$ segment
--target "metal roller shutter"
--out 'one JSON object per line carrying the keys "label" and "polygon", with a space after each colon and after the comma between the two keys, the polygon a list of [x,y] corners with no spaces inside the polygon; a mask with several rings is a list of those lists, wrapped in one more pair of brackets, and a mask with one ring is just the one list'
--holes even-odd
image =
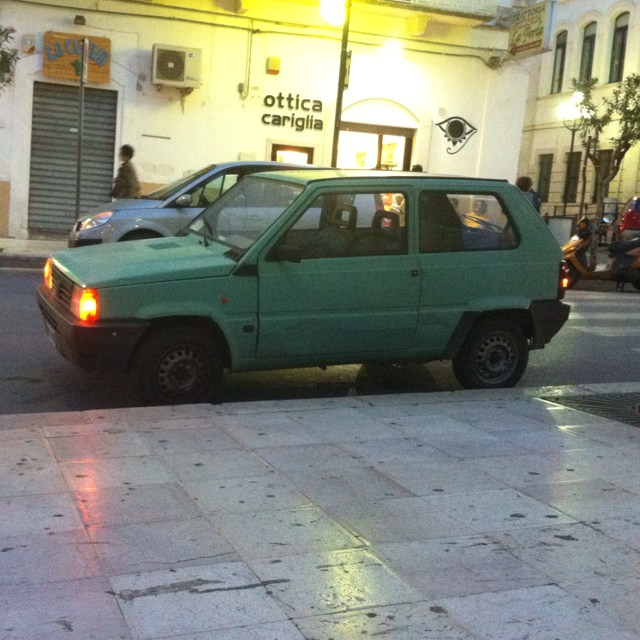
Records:
{"label": "metal roller shutter", "polygon": [[[69,233],[75,221],[76,197],[79,89],[73,86],[35,82],[34,86],[28,224],[31,232]],[[84,126],[80,199],[80,212],[109,201],[114,168],[114,155],[117,102],[117,92],[89,88],[85,88],[84,105]]]}

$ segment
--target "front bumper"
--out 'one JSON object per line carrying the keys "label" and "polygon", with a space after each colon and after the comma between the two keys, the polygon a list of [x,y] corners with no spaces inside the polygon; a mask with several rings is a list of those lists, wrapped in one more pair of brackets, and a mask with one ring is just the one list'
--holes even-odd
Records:
{"label": "front bumper", "polygon": [[124,370],[128,367],[134,350],[141,336],[149,325],[147,321],[132,321],[102,322],[91,324],[82,322],[60,303],[44,285],[37,287],[37,301],[44,318],[46,330],[59,353],[72,363],[86,370]]}

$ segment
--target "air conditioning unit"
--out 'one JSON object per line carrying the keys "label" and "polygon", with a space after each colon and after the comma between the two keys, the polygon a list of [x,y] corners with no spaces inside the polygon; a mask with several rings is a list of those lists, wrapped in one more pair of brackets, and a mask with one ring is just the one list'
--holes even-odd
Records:
{"label": "air conditioning unit", "polygon": [[152,83],[158,85],[165,85],[180,88],[196,88],[200,86],[201,76],[201,65],[202,51],[198,49],[166,45],[154,44],[153,48],[152,69]]}

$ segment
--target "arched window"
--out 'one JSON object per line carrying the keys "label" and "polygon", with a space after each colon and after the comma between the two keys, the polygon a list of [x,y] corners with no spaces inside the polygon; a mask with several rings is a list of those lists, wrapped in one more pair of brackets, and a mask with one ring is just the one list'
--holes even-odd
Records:
{"label": "arched window", "polygon": [[562,31],[557,35],[556,42],[551,90],[551,94],[560,93],[562,89],[564,71],[566,55],[567,41],[568,36],[567,31]]}
{"label": "arched window", "polygon": [[583,35],[582,52],[580,68],[580,74],[579,79],[582,82],[592,79],[593,64],[596,40],[597,22],[591,22],[585,27]]}
{"label": "arched window", "polygon": [[625,58],[628,34],[629,22],[629,12],[624,12],[616,19],[615,24],[612,45],[609,78],[609,83],[619,82],[623,80]]}

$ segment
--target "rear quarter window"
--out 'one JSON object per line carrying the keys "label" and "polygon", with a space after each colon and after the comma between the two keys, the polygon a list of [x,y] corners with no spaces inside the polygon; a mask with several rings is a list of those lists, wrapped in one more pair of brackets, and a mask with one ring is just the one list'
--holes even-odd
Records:
{"label": "rear quarter window", "polygon": [[515,228],[506,208],[498,197],[491,193],[459,193],[432,190],[420,192],[419,201],[419,244],[421,252],[459,252],[485,250],[506,250],[515,248],[518,244],[518,237]]}

